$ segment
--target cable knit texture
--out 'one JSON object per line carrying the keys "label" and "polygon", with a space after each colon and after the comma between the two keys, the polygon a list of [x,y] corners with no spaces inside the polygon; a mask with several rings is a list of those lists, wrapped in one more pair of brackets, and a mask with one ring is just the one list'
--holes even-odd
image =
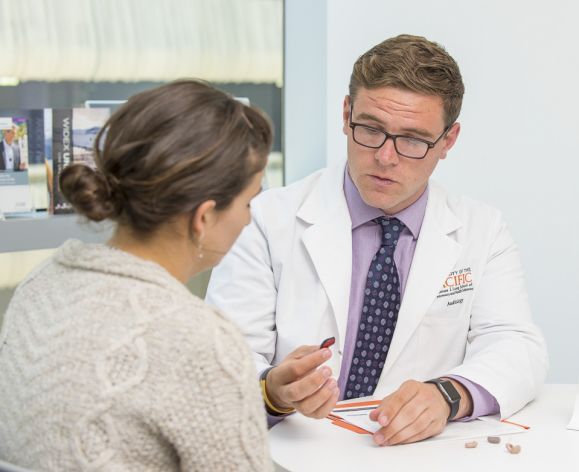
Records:
{"label": "cable knit texture", "polygon": [[69,241],[60,248],[52,259],[31,274],[17,289],[7,311],[0,339],[0,458],[36,470],[73,471],[159,471],[182,470],[218,471],[271,470],[263,405],[249,351],[241,334],[226,318],[197,298],[160,266],[106,246]]}

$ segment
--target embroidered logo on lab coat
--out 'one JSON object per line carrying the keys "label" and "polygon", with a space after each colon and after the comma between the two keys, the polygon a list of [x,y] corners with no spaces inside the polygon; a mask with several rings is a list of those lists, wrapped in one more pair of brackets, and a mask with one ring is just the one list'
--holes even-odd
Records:
{"label": "embroidered logo on lab coat", "polygon": [[[472,272],[470,267],[456,270],[451,272],[444,281],[443,286],[436,298],[440,298],[459,295],[459,294],[473,290]],[[464,302],[462,298],[448,302],[449,305],[455,304]]]}

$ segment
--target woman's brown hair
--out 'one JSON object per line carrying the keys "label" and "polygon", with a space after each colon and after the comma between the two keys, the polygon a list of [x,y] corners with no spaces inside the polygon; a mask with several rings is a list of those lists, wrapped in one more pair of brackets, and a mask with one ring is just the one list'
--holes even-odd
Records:
{"label": "woman's brown hair", "polygon": [[143,235],[150,234],[163,223],[180,214],[194,212],[201,203],[208,200],[216,200],[216,210],[223,210],[247,186],[254,175],[265,167],[272,141],[272,132],[269,120],[260,110],[252,106],[246,106],[229,95],[204,82],[196,80],[179,80],[135,95],[113,114],[98,134],[95,144],[95,169],[79,164],[74,164],[64,169],[59,178],[61,190],[77,212],[94,221],[100,221],[108,218]]}

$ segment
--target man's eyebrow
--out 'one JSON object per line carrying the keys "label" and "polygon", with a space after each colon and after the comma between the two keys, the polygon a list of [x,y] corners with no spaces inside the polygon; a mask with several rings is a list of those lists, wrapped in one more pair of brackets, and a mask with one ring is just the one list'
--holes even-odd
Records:
{"label": "man's eyebrow", "polygon": [[[416,135],[426,139],[432,139],[435,137],[428,131],[423,129],[415,128],[404,128],[400,131],[400,135]],[[382,124],[383,122],[382,120],[374,115],[369,113],[363,112],[356,118],[362,120],[370,120]]]}
{"label": "man's eyebrow", "polygon": [[428,131],[423,129],[415,128],[403,128],[400,133],[408,134],[417,135],[426,139],[434,139],[434,136]]}
{"label": "man's eyebrow", "polygon": [[369,113],[363,112],[358,115],[358,119],[362,119],[375,121],[379,123],[382,123],[382,120],[376,116]]}

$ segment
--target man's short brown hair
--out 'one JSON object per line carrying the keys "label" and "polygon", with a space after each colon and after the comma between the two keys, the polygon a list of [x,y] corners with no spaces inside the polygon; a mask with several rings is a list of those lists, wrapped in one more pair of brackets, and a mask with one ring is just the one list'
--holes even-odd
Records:
{"label": "man's short brown hair", "polygon": [[443,47],[420,36],[400,35],[393,38],[388,39],[375,46],[358,58],[354,65],[350,81],[349,92],[352,102],[360,88],[373,89],[383,87],[395,87],[423,94],[439,96],[443,100],[445,125],[451,125],[458,117],[461,109],[464,86],[458,65]]}

